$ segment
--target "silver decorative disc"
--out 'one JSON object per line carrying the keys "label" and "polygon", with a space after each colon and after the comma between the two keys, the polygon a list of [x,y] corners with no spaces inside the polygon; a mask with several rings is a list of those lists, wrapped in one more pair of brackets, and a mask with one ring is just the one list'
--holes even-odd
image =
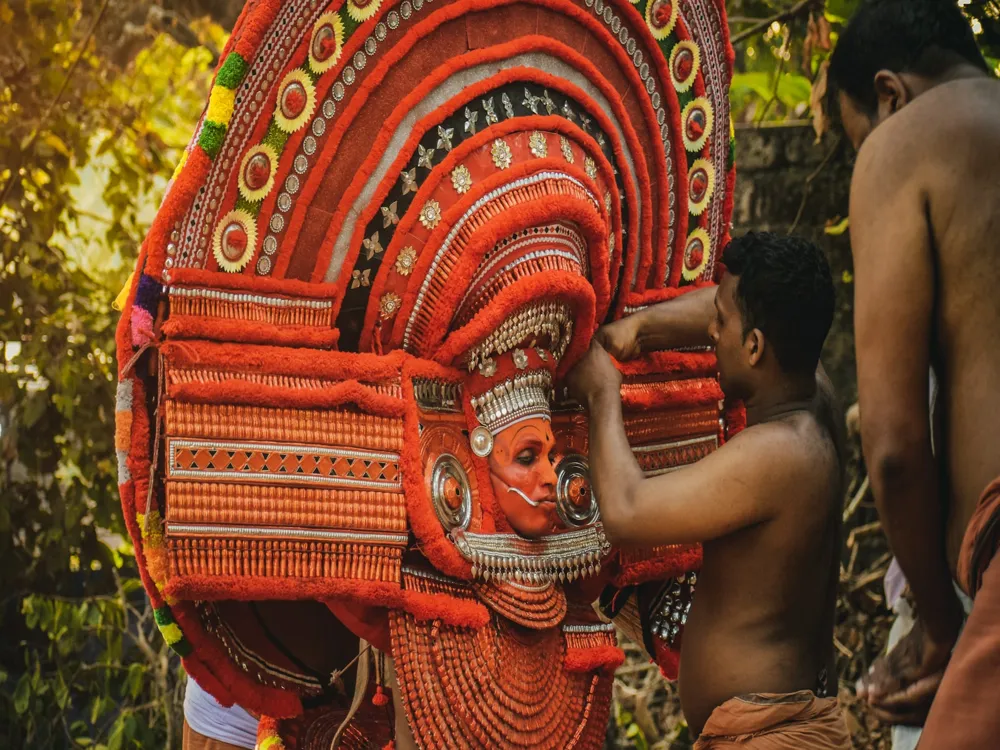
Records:
{"label": "silver decorative disc", "polygon": [[471,431],[470,438],[470,443],[473,453],[477,456],[483,458],[488,457],[492,451],[494,441],[492,433],[485,426],[478,426]]}

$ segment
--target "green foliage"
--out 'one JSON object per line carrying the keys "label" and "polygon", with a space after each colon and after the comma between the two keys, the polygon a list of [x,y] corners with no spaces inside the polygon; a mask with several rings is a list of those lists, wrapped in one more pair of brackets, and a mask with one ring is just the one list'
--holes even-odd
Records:
{"label": "green foliage", "polygon": [[795,112],[798,106],[809,102],[811,87],[811,81],[803,75],[788,73],[777,76],[776,81],[774,74],[761,71],[734,74],[730,92],[732,102],[747,102],[753,100],[766,102],[774,96],[787,112]]}
{"label": "green foliage", "polygon": [[[733,117],[738,122],[776,122],[808,118],[811,112],[813,84],[822,93],[825,86],[823,66],[848,20],[860,4],[862,0],[817,0],[811,4],[788,0],[727,0],[736,55],[736,66],[731,93]],[[1000,52],[1000,2],[996,0],[971,0],[962,6],[989,62],[997,69]]]}
{"label": "green foliage", "polygon": [[620,704],[616,703],[615,721],[619,728],[623,729],[625,738],[629,740],[632,746],[636,750],[648,750],[649,744],[645,734],[640,727],[635,721],[632,713],[622,708]]}
{"label": "green foliage", "polygon": [[[90,31],[100,4],[76,0],[16,3],[0,0],[0,21],[8,32],[0,49],[0,353],[0,542],[0,745],[4,747],[165,747],[174,725],[178,664],[158,635],[140,585],[120,514],[114,453],[114,330],[118,316],[110,305],[134,264],[140,243],[208,94],[213,56],[203,47],[185,49],[169,36],[155,36],[124,70],[111,63]],[[219,29],[203,23],[198,30],[207,41],[221,42]]]}

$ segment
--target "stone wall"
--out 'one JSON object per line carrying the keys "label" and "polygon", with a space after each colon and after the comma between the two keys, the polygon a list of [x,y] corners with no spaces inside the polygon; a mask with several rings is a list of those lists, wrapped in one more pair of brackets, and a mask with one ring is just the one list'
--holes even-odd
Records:
{"label": "stone wall", "polygon": [[734,236],[750,230],[786,233],[791,230],[817,243],[829,257],[837,292],[837,308],[833,327],[824,351],[823,361],[846,407],[856,401],[856,384],[853,329],[853,278],[848,232],[834,237],[823,232],[829,223],[838,223],[847,213],[853,151],[849,145],[828,134],[818,145],[810,124],[761,127],[739,126],[736,131],[737,180],[733,220]]}

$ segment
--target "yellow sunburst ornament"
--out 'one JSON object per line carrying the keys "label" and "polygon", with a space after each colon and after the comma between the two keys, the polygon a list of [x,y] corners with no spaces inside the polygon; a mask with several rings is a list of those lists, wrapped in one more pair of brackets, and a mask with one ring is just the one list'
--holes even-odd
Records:
{"label": "yellow sunburst ornament", "polygon": [[711,240],[707,231],[699,226],[689,234],[684,253],[682,272],[683,279],[687,281],[695,281],[704,271],[707,266],[711,253]]}
{"label": "yellow sunburst ornament", "polygon": [[705,145],[711,135],[714,123],[714,115],[711,103],[706,97],[699,97],[690,102],[684,109],[681,117],[682,135],[686,149],[690,152],[700,152]]}
{"label": "yellow sunburst ornament", "polygon": [[319,17],[315,24],[309,47],[309,66],[312,71],[318,74],[325,72],[334,66],[339,60],[342,54],[344,41],[344,28],[342,18],[336,13],[325,13]]}
{"label": "yellow sunburst ornament", "polygon": [[249,263],[255,253],[257,237],[256,225],[253,217],[246,210],[236,209],[226,214],[217,224],[213,239],[213,254],[220,268],[225,271],[235,273],[242,271]]}
{"label": "yellow sunburst ornament", "polygon": [[697,44],[689,40],[683,40],[676,45],[671,53],[669,67],[673,84],[676,91],[680,93],[685,93],[691,89],[696,79],[700,66],[700,52]]}
{"label": "yellow sunburst ornament", "polygon": [[658,41],[667,39],[676,26],[679,13],[679,0],[651,0],[647,5],[645,17],[648,26],[654,38]]}
{"label": "yellow sunburst ornament", "polygon": [[279,90],[276,104],[275,117],[275,124],[282,130],[288,133],[294,133],[306,125],[315,110],[316,104],[316,97],[315,86],[307,73],[301,69],[295,69],[288,73],[282,81]]}
{"label": "yellow sunburst ornament", "polygon": [[381,4],[381,0],[348,0],[347,5],[347,12],[351,19],[359,23],[361,23],[373,17],[377,12]]}
{"label": "yellow sunburst ornament", "polygon": [[688,172],[688,210],[694,216],[699,216],[705,211],[711,200],[715,187],[715,171],[713,166],[708,160],[698,159],[691,166]]}
{"label": "yellow sunburst ornament", "polygon": [[272,147],[266,144],[258,144],[247,151],[241,163],[238,176],[238,185],[240,193],[247,201],[252,203],[260,201],[266,197],[273,187],[278,164],[278,156]]}

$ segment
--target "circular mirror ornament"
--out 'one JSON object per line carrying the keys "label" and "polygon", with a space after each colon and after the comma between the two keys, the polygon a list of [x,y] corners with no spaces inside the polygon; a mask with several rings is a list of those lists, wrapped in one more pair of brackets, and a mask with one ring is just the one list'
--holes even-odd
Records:
{"label": "circular mirror ornament", "polygon": [[213,238],[213,254],[220,268],[226,272],[235,273],[242,271],[249,263],[255,252],[257,238],[255,221],[249,213],[241,209],[236,209],[225,215],[216,226]]}
{"label": "circular mirror ornament", "polygon": [[650,0],[646,9],[646,21],[649,29],[656,41],[662,41],[668,38],[676,25],[679,17],[679,0]]}
{"label": "circular mirror ornament", "polygon": [[697,228],[689,235],[684,254],[682,272],[683,279],[687,281],[694,281],[702,274],[707,266],[711,252],[711,240],[707,231],[702,228]]}
{"label": "circular mirror ornament", "polygon": [[344,40],[344,25],[338,13],[327,13],[320,16],[315,25],[309,48],[309,64],[311,69],[318,74],[325,72],[334,66],[340,58],[343,50]]}
{"label": "circular mirror ornament", "polygon": [[275,110],[274,121],[278,128],[287,133],[294,133],[306,125],[311,117],[316,106],[316,96],[315,87],[309,75],[303,69],[295,69],[287,74],[280,85]]}
{"label": "circular mirror ornament", "polygon": [[359,24],[373,17],[378,11],[381,4],[381,0],[348,0],[347,5],[347,12],[351,19]]}
{"label": "circular mirror ornament", "polygon": [[700,52],[698,46],[690,40],[682,40],[676,44],[671,54],[669,62],[669,68],[675,90],[679,93],[685,93],[691,89],[697,76],[700,66]]}
{"label": "circular mirror ornament", "polygon": [[715,188],[715,173],[713,165],[706,159],[698,159],[691,166],[688,173],[688,204],[689,212],[694,216],[699,216],[704,213],[710,202]]}
{"label": "circular mirror ornament", "polygon": [[592,491],[588,463],[585,457],[579,454],[569,454],[557,465],[556,503],[557,513],[567,526],[578,527],[590,524],[597,520],[599,513],[598,505]]}
{"label": "circular mirror ornament", "polygon": [[258,144],[247,151],[242,161],[238,176],[238,189],[246,201],[253,203],[263,200],[273,188],[278,161],[278,156],[272,147],[266,144]]}
{"label": "circular mirror ornament", "polygon": [[710,101],[704,97],[699,97],[690,102],[683,110],[681,118],[682,124],[682,134],[686,149],[690,152],[700,152],[707,142],[712,132],[714,121],[713,109]]}
{"label": "circular mirror ornament", "polygon": [[434,508],[438,518],[447,532],[457,529],[466,529],[471,519],[472,507],[472,495],[467,475],[460,461],[453,455],[445,453],[439,456],[434,463],[431,475],[431,495]]}

